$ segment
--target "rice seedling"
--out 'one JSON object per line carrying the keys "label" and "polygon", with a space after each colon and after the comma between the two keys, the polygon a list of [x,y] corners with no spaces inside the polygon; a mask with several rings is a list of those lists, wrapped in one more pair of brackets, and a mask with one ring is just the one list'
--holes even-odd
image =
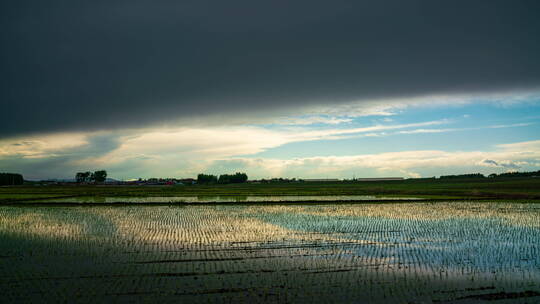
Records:
{"label": "rice seedling", "polygon": [[58,301],[65,300],[84,302],[145,300],[206,302],[246,300],[276,302],[368,302],[372,303],[399,302],[467,302],[494,298],[514,303],[540,300],[540,209],[536,204],[451,202],[431,204],[421,203],[313,205],[214,205],[37,207],[33,206],[0,206],[0,285],[6,302]]}

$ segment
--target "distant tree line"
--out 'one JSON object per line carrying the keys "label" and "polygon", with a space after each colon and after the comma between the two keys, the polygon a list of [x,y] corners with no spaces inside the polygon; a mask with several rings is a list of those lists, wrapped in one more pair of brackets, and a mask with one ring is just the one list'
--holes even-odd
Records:
{"label": "distant tree line", "polygon": [[445,179],[468,178],[485,178],[485,176],[483,174],[479,173],[474,173],[472,174],[451,175],[448,175],[440,176],[440,179]]}
{"label": "distant tree line", "polygon": [[0,185],[22,185],[24,182],[23,176],[21,174],[13,173],[0,173]]}
{"label": "distant tree line", "polygon": [[[509,172],[497,174],[495,173],[488,175],[487,178],[495,178],[518,177],[540,177],[540,170],[536,171],[526,172]],[[472,174],[450,175],[440,176],[440,179],[446,179],[477,178],[485,178],[487,177],[480,173],[474,173]]]}
{"label": "distant tree line", "polygon": [[243,183],[247,181],[248,177],[246,173],[242,173],[238,172],[234,174],[224,174],[219,176],[218,183],[220,184],[239,183]]}
{"label": "distant tree line", "polygon": [[94,173],[88,171],[86,172],[77,172],[75,178],[77,183],[84,183],[99,182],[103,182],[106,180],[107,174],[106,170],[100,170],[93,172]]}
{"label": "distant tree line", "polygon": [[206,174],[202,174],[202,173],[197,175],[197,183],[200,184],[213,184],[217,183],[218,179],[218,177],[214,175]]}
{"label": "distant tree line", "polygon": [[222,184],[239,183],[243,183],[247,181],[248,177],[246,173],[242,173],[238,172],[234,174],[225,174],[219,175],[219,177],[215,175],[205,174],[199,174],[197,177],[197,183],[200,184]]}
{"label": "distant tree line", "polygon": [[536,171],[526,172],[510,172],[498,174],[491,174],[488,176],[489,178],[502,177],[540,177],[540,170]]}

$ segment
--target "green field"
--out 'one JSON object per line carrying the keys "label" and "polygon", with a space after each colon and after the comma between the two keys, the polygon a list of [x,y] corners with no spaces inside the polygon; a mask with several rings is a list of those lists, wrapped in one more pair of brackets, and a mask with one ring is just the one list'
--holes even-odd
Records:
{"label": "green field", "polygon": [[0,187],[0,203],[24,202],[39,199],[78,197],[163,197],[186,196],[280,196],[291,195],[306,196],[353,195],[369,195],[391,197],[415,197],[427,199],[469,199],[517,199],[540,200],[540,178],[527,178],[489,179],[465,179],[447,180],[429,179],[377,182],[307,182],[285,183],[210,185],[168,186],[144,186],[72,185],[58,186],[54,185],[44,186],[28,185],[22,186]]}

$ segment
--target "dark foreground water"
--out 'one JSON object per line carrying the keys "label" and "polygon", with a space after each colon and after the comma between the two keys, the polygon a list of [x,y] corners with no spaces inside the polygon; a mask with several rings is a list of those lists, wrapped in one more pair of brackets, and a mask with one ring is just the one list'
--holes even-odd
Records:
{"label": "dark foreground water", "polygon": [[120,206],[62,207],[30,206],[24,207],[0,206],[0,291],[3,303],[16,302],[180,302],[185,303],[208,302],[231,302],[414,303],[540,303],[540,204],[502,203],[399,203],[395,204],[287,205]]}

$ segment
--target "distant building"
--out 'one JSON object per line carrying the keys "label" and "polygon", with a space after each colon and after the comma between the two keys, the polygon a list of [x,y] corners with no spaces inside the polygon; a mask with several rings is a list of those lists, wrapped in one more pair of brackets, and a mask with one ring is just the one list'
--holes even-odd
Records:
{"label": "distant building", "polygon": [[380,178],[356,178],[355,181],[393,181],[404,180],[404,178],[402,177],[382,177]]}
{"label": "distant building", "polygon": [[184,179],[179,179],[177,180],[183,184],[189,185],[192,184],[196,184],[196,182],[197,180],[193,178],[182,178]]}

